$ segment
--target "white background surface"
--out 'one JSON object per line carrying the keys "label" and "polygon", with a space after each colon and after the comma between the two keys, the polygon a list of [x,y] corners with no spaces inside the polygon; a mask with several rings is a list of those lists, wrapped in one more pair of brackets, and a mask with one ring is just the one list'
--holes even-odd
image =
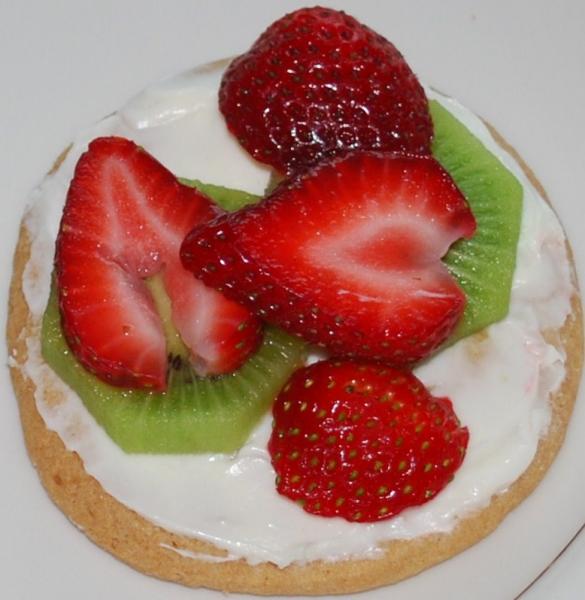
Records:
{"label": "white background surface", "polygon": [[[0,206],[0,317],[4,326],[11,257],[26,196],[77,130],[111,112],[149,82],[208,61],[242,52],[273,19],[304,3],[272,0],[226,1],[82,0],[0,2],[0,179],[2,192]],[[584,207],[585,201],[585,128],[582,115],[585,104],[585,3],[579,1],[458,1],[428,2],[409,0],[392,2],[325,0],[321,3],[345,9],[392,40],[400,48],[422,80],[455,97],[493,123],[527,160],[548,190],[573,243],[581,282],[585,281]],[[88,542],[48,500],[26,456],[14,397],[8,379],[6,349],[2,346],[0,421],[0,597],[12,600],[38,598],[83,599],[218,600],[224,596],[214,592],[191,591],[137,574]],[[518,595],[551,562],[585,520],[585,399],[582,391],[564,449],[542,486],[488,539],[447,563],[391,589],[393,600],[433,598],[508,600]],[[585,533],[522,598],[526,600],[571,600],[584,597]],[[389,597],[388,589],[363,595],[369,600]]]}

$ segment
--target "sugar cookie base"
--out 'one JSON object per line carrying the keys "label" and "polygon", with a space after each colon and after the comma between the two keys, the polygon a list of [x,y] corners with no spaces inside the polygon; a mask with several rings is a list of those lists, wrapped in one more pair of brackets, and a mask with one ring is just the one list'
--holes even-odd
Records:
{"label": "sugar cookie base", "polygon": [[[40,324],[35,322],[27,307],[22,288],[23,271],[30,255],[30,241],[28,232],[23,224],[15,253],[10,295],[7,335],[10,355],[15,359],[10,373],[19,403],[22,424],[28,452],[49,495],[61,510],[95,543],[134,568],[147,574],[193,587],[205,587],[224,591],[269,595],[312,595],[349,593],[394,583],[450,558],[482,539],[494,530],[511,510],[530,494],[542,479],[562,444],[577,393],[583,360],[583,325],[580,299],[577,290],[572,299],[572,313],[559,331],[545,332],[546,338],[566,354],[566,376],[561,386],[551,399],[552,417],[547,436],[541,439],[535,457],[526,471],[507,491],[492,498],[488,506],[460,520],[451,533],[430,535],[410,540],[399,540],[386,543],[381,558],[330,562],[320,561],[280,568],[270,563],[251,566],[244,560],[217,562],[187,557],[172,549],[225,558],[226,552],[209,543],[175,534],[158,527],[109,495],[94,478],[87,474],[77,453],[68,451],[58,435],[47,428],[37,409],[34,396],[35,384],[21,369],[27,358],[26,338],[40,335]],[[492,130],[498,142],[515,156],[544,197],[543,189],[513,150]],[[59,394],[54,390],[44,390],[48,393]]]}

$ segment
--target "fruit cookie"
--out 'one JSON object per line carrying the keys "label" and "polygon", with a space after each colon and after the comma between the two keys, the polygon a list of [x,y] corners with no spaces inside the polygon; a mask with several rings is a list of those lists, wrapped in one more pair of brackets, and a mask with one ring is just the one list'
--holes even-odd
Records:
{"label": "fruit cookie", "polygon": [[30,199],[15,255],[8,328],[12,372],[29,453],[49,494],[66,515],[96,543],[144,573],[189,585],[260,594],[319,594],[352,592],[399,581],[452,556],[488,535],[540,482],[562,443],[576,395],[582,362],[581,306],[568,243],[535,178],[501,137],[455,101],[422,86],[392,44],[342,12],[316,8],[299,10],[271,25],[242,58],[197,69],[149,88],[117,112],[78,136]]}

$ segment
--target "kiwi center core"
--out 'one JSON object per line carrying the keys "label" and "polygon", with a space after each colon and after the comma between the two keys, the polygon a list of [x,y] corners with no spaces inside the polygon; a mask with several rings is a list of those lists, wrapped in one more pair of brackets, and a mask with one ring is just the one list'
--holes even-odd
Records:
{"label": "kiwi center core", "polygon": [[189,350],[183,341],[179,333],[172,320],[172,308],[171,301],[164,287],[162,275],[158,272],[154,276],[144,279],[146,286],[151,294],[157,311],[161,320],[166,340],[167,353],[170,363],[176,355],[185,359],[189,358],[190,354]]}

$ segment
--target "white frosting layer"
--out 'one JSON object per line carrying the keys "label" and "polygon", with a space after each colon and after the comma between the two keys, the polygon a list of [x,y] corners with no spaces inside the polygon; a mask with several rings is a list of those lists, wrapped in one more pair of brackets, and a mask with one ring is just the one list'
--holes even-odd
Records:
{"label": "white frosting layer", "polygon": [[[277,494],[266,445],[270,430],[269,415],[235,456],[152,456],[124,454],[95,423],[78,398],[42,362],[38,337],[28,339],[29,358],[23,369],[37,384],[36,403],[48,427],[58,432],[68,448],[79,453],[87,470],[112,496],[155,523],[182,534],[208,540],[228,551],[227,561],[244,557],[252,564],[269,560],[281,566],[320,558],[332,560],[350,556],[377,556],[379,541],[396,538],[409,538],[432,532],[452,530],[457,518],[488,504],[492,495],[503,491],[527,468],[550,418],[549,395],[564,377],[564,357],[542,339],[541,329],[561,326],[570,310],[571,283],[563,232],[551,209],[543,201],[513,159],[496,144],[481,121],[455,102],[429,91],[468,126],[516,175],[525,189],[524,212],[510,314],[505,320],[489,328],[489,336],[464,339],[417,370],[417,374],[434,393],[451,397],[459,417],[471,432],[467,457],[452,483],[430,503],[406,511],[396,518],[374,524],[356,524],[311,516]],[[61,167],[34,192],[26,223],[32,234],[32,254],[24,278],[25,297],[35,318],[40,321],[48,296],[54,244],[66,191],[77,159],[90,140],[99,135],[121,135],[134,139],[178,175],[261,193],[269,179],[269,169],[253,161],[227,133],[216,106],[216,91],[223,67],[218,65],[185,74],[147,89],[122,110],[78,136]],[[52,407],[43,396],[44,382],[65,392],[66,402]]]}

